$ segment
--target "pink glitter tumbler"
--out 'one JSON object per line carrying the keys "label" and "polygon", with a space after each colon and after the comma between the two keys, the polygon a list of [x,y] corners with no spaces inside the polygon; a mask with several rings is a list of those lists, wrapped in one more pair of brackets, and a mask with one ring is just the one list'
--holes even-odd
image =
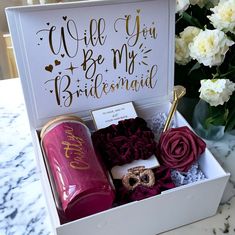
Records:
{"label": "pink glitter tumbler", "polygon": [[51,184],[58,210],[62,220],[71,221],[80,218],[105,210],[111,208],[114,198],[114,188],[107,174],[96,156],[92,143],[89,129],[78,117],[72,116],[61,116],[46,124],[41,131],[41,140]]}

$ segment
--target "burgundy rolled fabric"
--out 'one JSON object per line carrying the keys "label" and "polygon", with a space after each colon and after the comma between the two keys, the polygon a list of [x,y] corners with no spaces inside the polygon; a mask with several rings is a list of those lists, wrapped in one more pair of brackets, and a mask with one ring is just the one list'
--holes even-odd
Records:
{"label": "burgundy rolled fabric", "polygon": [[159,167],[154,169],[153,168],[153,172],[155,177],[155,184],[151,187],[146,187],[142,185],[137,186],[134,190],[127,190],[122,184],[121,180],[114,180],[114,182],[116,189],[116,202],[119,206],[119,204],[124,204],[129,202],[141,200],[150,197],[154,196],[161,193],[163,191],[174,188],[175,186],[171,178],[171,171],[169,168],[162,166]]}

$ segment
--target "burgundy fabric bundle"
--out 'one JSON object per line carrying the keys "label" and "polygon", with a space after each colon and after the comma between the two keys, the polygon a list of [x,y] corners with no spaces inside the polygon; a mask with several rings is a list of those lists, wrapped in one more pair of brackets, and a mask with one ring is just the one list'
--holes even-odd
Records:
{"label": "burgundy fabric bundle", "polygon": [[95,132],[92,136],[93,143],[96,149],[102,157],[109,169],[117,165],[121,165],[132,162],[134,160],[143,159],[147,159],[152,156],[155,152],[156,148],[156,143],[154,140],[154,135],[150,128],[147,127],[146,121],[138,117],[134,119],[128,119],[121,121],[116,125],[112,125],[108,127],[99,130]]}
{"label": "burgundy fabric bundle", "polygon": [[[112,125],[106,128],[101,129],[95,132],[92,136],[92,138],[95,149],[102,159],[109,170],[114,166],[121,165],[132,162],[134,160],[143,159],[147,159],[156,153],[157,144],[154,140],[154,135],[150,128],[147,127],[146,121],[138,117],[134,119],[128,119],[121,121],[116,125]],[[175,186],[171,179],[170,169],[163,166],[155,169],[154,168],[155,182],[154,186],[150,187],[139,185],[133,190],[127,190],[122,184],[122,180],[114,180],[114,184],[116,189],[116,204],[122,204],[133,201],[139,200],[156,195],[167,189],[174,188]]]}
{"label": "burgundy fabric bundle", "polygon": [[159,167],[154,169],[153,170],[155,177],[155,185],[149,188],[141,185],[137,186],[134,190],[131,191],[126,189],[122,184],[122,180],[114,180],[114,183],[116,187],[116,202],[119,206],[119,204],[124,204],[128,202],[145,199],[146,198],[159,194],[163,191],[170,189],[175,187],[175,185],[172,181],[171,176],[171,171],[169,168],[162,166]]}

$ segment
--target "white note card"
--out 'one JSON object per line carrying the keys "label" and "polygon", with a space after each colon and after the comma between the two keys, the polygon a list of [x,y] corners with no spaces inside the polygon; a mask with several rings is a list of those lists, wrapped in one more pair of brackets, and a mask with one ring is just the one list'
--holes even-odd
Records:
{"label": "white note card", "polygon": [[97,129],[99,129],[104,128],[113,124],[118,124],[118,122],[125,119],[136,118],[137,116],[137,114],[132,102],[127,102],[129,103],[125,103],[100,109],[92,111],[92,114],[95,125]]}

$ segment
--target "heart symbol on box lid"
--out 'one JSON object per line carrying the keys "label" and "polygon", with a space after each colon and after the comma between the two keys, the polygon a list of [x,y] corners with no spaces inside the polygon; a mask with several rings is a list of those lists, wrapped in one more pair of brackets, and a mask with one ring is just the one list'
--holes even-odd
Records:
{"label": "heart symbol on box lid", "polygon": [[53,70],[53,65],[49,64],[51,65],[45,66],[45,70],[49,72],[52,72]]}
{"label": "heart symbol on box lid", "polygon": [[56,67],[57,66],[61,64],[62,63],[58,60],[55,60],[54,62]]}

